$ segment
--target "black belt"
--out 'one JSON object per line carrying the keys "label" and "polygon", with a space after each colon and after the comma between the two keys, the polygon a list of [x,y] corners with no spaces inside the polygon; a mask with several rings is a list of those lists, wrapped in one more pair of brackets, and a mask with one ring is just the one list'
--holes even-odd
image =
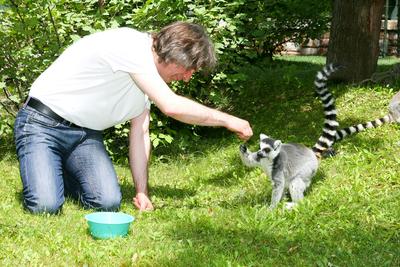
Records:
{"label": "black belt", "polygon": [[81,127],[77,125],[64,119],[53,111],[48,107],[38,100],[34,98],[29,98],[26,104],[28,106],[34,109],[39,112],[44,114],[56,121],[64,124],[71,127],[76,127],[80,128]]}

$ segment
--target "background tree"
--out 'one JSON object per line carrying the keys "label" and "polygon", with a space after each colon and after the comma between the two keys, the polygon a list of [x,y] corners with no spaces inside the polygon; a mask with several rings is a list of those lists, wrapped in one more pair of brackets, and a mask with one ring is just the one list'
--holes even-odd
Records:
{"label": "background tree", "polygon": [[384,4],[384,0],[336,0],[334,2],[329,45],[327,56],[327,63],[335,62],[346,65],[345,71],[338,73],[337,78],[347,81],[357,82],[371,77],[376,69],[380,50],[379,45],[379,40],[381,25],[381,21]]}

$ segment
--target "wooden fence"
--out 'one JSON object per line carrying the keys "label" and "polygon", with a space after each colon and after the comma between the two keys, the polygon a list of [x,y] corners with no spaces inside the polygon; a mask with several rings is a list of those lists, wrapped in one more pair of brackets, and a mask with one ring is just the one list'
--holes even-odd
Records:
{"label": "wooden fence", "polygon": [[[321,38],[306,41],[302,44],[292,43],[294,42],[289,42],[284,45],[285,50],[281,54],[296,55],[326,55],[328,49],[329,39],[329,33],[325,33]],[[387,50],[386,55],[399,56],[397,44],[398,34],[397,24],[397,20],[388,20],[386,37],[385,39],[384,20],[382,20],[382,25],[381,29],[380,40],[381,54],[383,54],[385,50],[385,40],[387,43]]]}

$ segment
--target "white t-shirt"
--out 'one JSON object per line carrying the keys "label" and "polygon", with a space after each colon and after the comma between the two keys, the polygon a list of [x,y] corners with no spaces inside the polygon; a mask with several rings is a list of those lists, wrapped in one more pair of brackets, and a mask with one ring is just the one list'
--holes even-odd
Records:
{"label": "white t-shirt", "polygon": [[148,33],[144,33],[128,28],[118,28],[92,34],[82,38],[66,49],[49,68],[40,75],[32,85],[29,95],[38,99],[63,118],[80,126],[96,130],[103,130],[140,115],[146,108],[150,109],[150,102],[147,96],[139,89],[128,73],[144,73],[159,77],[153,58],[151,47],[152,39]]}

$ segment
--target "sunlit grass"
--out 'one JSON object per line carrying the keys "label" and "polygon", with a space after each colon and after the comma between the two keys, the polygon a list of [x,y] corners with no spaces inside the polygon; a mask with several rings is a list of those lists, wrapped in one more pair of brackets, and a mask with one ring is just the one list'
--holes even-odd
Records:
{"label": "sunlit grass", "polygon": [[[154,153],[150,170],[150,190],[155,211],[141,214],[130,203],[134,193],[129,168],[125,166],[116,166],[124,196],[121,210],[136,217],[128,237],[101,241],[95,240],[89,235],[84,217],[88,212],[69,199],[66,203],[60,216],[34,216],[23,211],[21,201],[21,184],[12,145],[7,145],[0,159],[0,265],[5,266],[400,266],[400,260],[400,144],[399,125],[386,125],[349,138],[334,146],[338,153],[336,157],[322,160],[320,169],[310,190],[296,210],[286,212],[281,206],[272,213],[265,208],[271,197],[271,184],[261,170],[244,168],[238,157],[239,140],[224,130],[204,136],[186,150],[164,154]],[[321,130],[323,121],[320,102],[313,95],[313,77],[324,62],[323,58],[303,57],[286,58],[276,68],[254,67],[246,69],[250,77],[240,98],[233,102],[233,112],[249,120],[254,128],[255,135],[249,143],[250,147],[256,147],[259,132],[264,132],[285,142],[299,142],[310,146],[314,144]],[[386,114],[388,101],[398,89],[385,86],[365,87],[335,86],[331,87],[336,97],[340,123],[345,126]]]}

